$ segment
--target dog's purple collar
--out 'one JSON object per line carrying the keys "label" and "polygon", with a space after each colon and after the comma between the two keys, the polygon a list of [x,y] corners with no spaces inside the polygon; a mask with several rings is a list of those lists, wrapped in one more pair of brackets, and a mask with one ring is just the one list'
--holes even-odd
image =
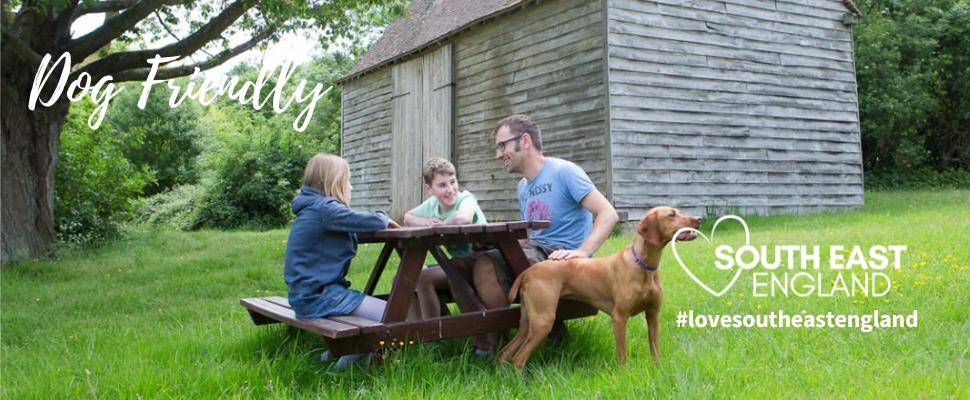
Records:
{"label": "dog's purple collar", "polygon": [[642,268],[648,271],[656,271],[657,267],[656,266],[652,266],[649,264],[640,259],[635,250],[635,246],[631,245],[630,250],[631,248],[631,253],[638,265]]}

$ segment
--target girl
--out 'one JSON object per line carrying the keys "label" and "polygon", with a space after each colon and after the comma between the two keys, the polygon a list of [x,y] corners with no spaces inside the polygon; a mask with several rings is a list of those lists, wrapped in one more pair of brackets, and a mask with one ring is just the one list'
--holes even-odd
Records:
{"label": "girl", "polygon": [[[284,278],[289,290],[289,302],[297,318],[310,319],[338,315],[351,315],[378,321],[382,319],[386,302],[349,288],[350,282],[345,279],[351,260],[356,255],[357,243],[356,233],[399,227],[397,223],[390,219],[384,211],[362,212],[353,210],[348,206],[352,187],[349,182],[349,166],[345,160],[335,155],[320,153],[310,159],[305,169],[303,185],[292,203],[292,212],[296,215],[287,243],[285,258]],[[335,367],[344,369],[367,354],[362,353],[340,357]]]}

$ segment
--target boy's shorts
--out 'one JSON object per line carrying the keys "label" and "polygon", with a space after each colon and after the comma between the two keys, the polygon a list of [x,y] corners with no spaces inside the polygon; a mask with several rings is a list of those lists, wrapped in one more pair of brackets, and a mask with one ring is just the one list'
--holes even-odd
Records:
{"label": "boy's shorts", "polygon": [[[472,273],[477,257],[482,252],[475,252],[451,258],[447,261],[469,282],[473,282],[473,277]],[[436,265],[429,265],[428,268],[440,268],[440,265],[434,264]]]}
{"label": "boy's shorts", "polygon": [[[484,254],[490,257],[495,266],[495,270],[498,281],[504,293],[509,293],[513,280],[511,271],[500,251],[496,249],[484,252]],[[564,249],[560,246],[546,246],[530,241],[521,246],[530,266],[547,259],[550,254],[557,250]]]}

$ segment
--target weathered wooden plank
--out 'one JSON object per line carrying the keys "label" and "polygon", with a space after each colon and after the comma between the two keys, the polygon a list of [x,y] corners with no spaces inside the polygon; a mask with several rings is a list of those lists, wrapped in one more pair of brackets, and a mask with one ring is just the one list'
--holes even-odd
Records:
{"label": "weathered wooden plank", "polygon": [[841,0],[776,0],[777,7],[782,8],[786,7],[789,5],[797,5],[804,6],[832,11],[839,11],[844,13],[849,11]]}
{"label": "weathered wooden plank", "polygon": [[791,161],[785,162],[762,160],[695,159],[652,158],[644,157],[614,157],[614,169],[665,170],[698,171],[735,171],[758,172],[799,173],[859,173],[861,169],[861,163],[820,163],[812,161]]}
{"label": "weathered wooden plank", "polygon": [[395,96],[392,101],[392,130],[391,139],[392,143],[391,160],[392,167],[390,192],[391,202],[391,217],[400,220],[408,209],[419,203],[421,191],[421,183],[422,146],[415,143],[422,143],[422,135],[427,131],[422,105],[424,97],[423,86],[424,63],[422,57],[418,57],[392,66],[392,78]]}
{"label": "weathered wooden plank", "polygon": [[376,72],[372,75],[368,75],[361,79],[344,84],[342,88],[342,97],[343,101],[347,106],[356,107],[365,104],[378,97],[390,95],[390,84],[389,75],[385,73]]}
{"label": "weathered wooden plank", "polygon": [[711,196],[707,195],[679,196],[674,195],[666,196],[617,194],[614,200],[617,208],[633,210],[648,209],[653,206],[668,205],[676,207],[742,207],[786,207],[809,206],[854,206],[864,204],[861,190],[854,194],[823,196],[824,195],[808,196],[776,195],[772,196],[764,195]]}
{"label": "weathered wooden plank", "polygon": [[[588,62],[597,60],[602,61],[603,51],[599,38],[585,38],[567,52],[551,51],[536,57],[527,57],[515,59],[509,61],[501,59],[486,60],[476,64],[483,69],[480,73],[462,70],[456,71],[456,80],[462,88],[468,87],[467,91],[479,91],[499,85],[506,85],[533,79],[545,74],[566,70]],[[465,94],[468,92],[460,92],[458,94]],[[462,60],[457,66],[461,66]]]}
{"label": "weathered wooden plank", "polygon": [[[390,81],[388,77],[380,76],[376,76],[370,80],[375,81],[375,87],[366,89],[356,90],[357,88],[343,89],[347,96],[343,97],[345,106],[353,108],[358,108],[372,103],[377,99],[388,97],[392,96]],[[381,81],[376,80],[381,79]]]}
{"label": "weathered wooden plank", "polygon": [[690,136],[698,135],[703,136],[715,136],[731,138],[754,138],[803,140],[837,142],[855,144],[859,144],[859,131],[857,126],[852,130],[815,129],[811,126],[799,126],[787,128],[773,127],[710,125],[697,122],[672,123],[664,121],[653,121],[642,119],[635,120],[618,118],[611,121],[614,125],[613,137],[622,139],[629,135],[640,134],[672,134]]}
{"label": "weathered wooden plank", "polygon": [[858,153],[859,149],[858,142],[854,141],[837,142],[812,140],[795,137],[769,138],[755,137],[717,136],[705,133],[699,134],[640,133],[642,132],[613,131],[612,146],[635,148],[641,146],[676,146],[706,148],[735,148],[825,152]]}
{"label": "weathered wooden plank", "polygon": [[[502,47],[510,49],[515,49],[528,44],[548,39],[547,33],[556,28],[568,28],[585,26],[595,22],[588,17],[600,13],[601,3],[578,0],[551,2],[538,7],[524,9],[523,12],[511,14],[500,24],[488,24],[468,32],[457,39],[456,55],[458,59],[468,59],[487,51]],[[514,25],[514,29],[507,28]],[[561,34],[565,31],[557,31]]]}
{"label": "weathered wooden plank", "polygon": [[740,5],[726,3],[727,14],[756,18],[756,19],[769,20],[787,24],[827,29],[843,29],[844,25],[840,16],[833,12],[826,12],[819,10],[817,14],[811,16],[794,13],[794,5],[784,10],[773,11]]}
{"label": "weathered wooden plank", "polygon": [[625,85],[639,87],[654,88],[658,91],[668,89],[697,90],[720,93],[726,96],[742,94],[753,96],[765,96],[781,99],[797,99],[807,101],[815,100],[831,103],[848,104],[849,108],[857,105],[855,91],[840,91],[828,89],[816,89],[801,87],[779,86],[775,85],[718,79],[708,79],[697,77],[674,75],[641,71],[632,71],[612,70],[610,76],[610,83],[611,89]]}
{"label": "weathered wooden plank", "polygon": [[361,106],[354,108],[348,107],[349,113],[344,115],[344,121],[347,126],[352,126],[360,124],[375,123],[378,119],[390,117],[390,110],[389,103],[391,96],[382,96],[373,100],[368,103],[362,103]]}
{"label": "weathered wooden plank", "polygon": [[[697,10],[721,14],[727,17],[740,17],[775,22],[783,22],[787,25],[809,28],[833,30],[845,29],[840,20],[811,17],[779,11],[739,4],[738,2],[707,0],[693,0],[688,4],[675,0],[654,0],[648,3],[658,3],[658,9],[669,8],[677,8],[692,11]],[[630,8],[633,3],[626,1],[617,6]]]}
{"label": "weathered wooden plank", "polygon": [[794,129],[845,132],[850,133],[859,131],[858,122],[850,121],[796,120],[784,118],[775,118],[756,115],[749,115],[742,119],[732,115],[682,112],[665,110],[633,109],[622,107],[616,107],[611,110],[613,119],[618,119],[657,122],[680,123],[691,123],[705,125],[719,125],[726,126]]}
{"label": "weathered wooden plank", "polygon": [[[593,48],[602,43],[605,39],[599,32],[602,23],[599,19],[599,12],[586,17],[586,25],[564,25],[548,29],[543,33],[544,37],[531,38],[515,45],[502,45],[474,56],[460,59],[455,70],[464,75],[471,75],[483,73],[494,67],[502,67],[507,70],[517,70],[516,63],[534,58],[558,58],[555,53],[572,51],[578,48]],[[490,67],[483,67],[483,62]]]}
{"label": "weathered wooden plank", "polygon": [[862,173],[851,174],[847,173],[834,174],[812,173],[779,173],[757,172],[719,171],[690,171],[638,170],[616,168],[614,172],[616,181],[647,183],[675,183],[690,184],[699,183],[722,184],[736,183],[749,184],[841,184],[852,185],[861,183]]}
{"label": "weathered wooden plank", "polygon": [[796,25],[779,24],[774,21],[726,14],[722,3],[717,5],[721,8],[717,10],[707,10],[693,6],[688,8],[675,4],[662,4],[650,1],[628,0],[611,0],[610,7],[618,12],[637,11],[643,10],[653,13],[721,24],[744,26],[784,33],[804,36],[810,38],[838,40],[847,42],[851,42],[851,32],[845,27],[838,29],[830,29]]}
{"label": "weathered wooden plank", "polygon": [[615,158],[635,158],[639,157],[660,158],[688,158],[698,160],[751,160],[774,161],[805,161],[823,163],[832,163],[855,164],[862,158],[858,152],[829,152],[773,150],[768,149],[733,147],[704,147],[657,145],[640,145],[638,146],[618,146],[613,149]]}
{"label": "weathered wooden plank", "polygon": [[[816,38],[792,33],[780,32],[762,27],[734,23],[726,24],[703,20],[670,15],[662,15],[656,12],[642,12],[627,9],[610,15],[610,31],[618,33],[637,32],[637,27],[651,27],[681,31],[688,33],[708,34],[712,33],[734,39],[741,39],[754,40],[758,42],[805,46],[824,50],[851,51],[851,42],[824,38]],[[736,40],[731,44],[738,44]]]}
{"label": "weathered wooden plank", "polygon": [[788,120],[807,120],[852,123],[858,120],[858,114],[854,111],[818,110],[761,104],[741,104],[721,103],[713,101],[695,101],[633,96],[611,93],[611,106],[618,109],[666,111],[690,113],[701,113],[711,115],[732,116],[741,120],[746,120],[747,116],[782,118]]}
{"label": "weathered wooden plank", "polygon": [[[556,91],[584,84],[588,86],[603,83],[603,74],[602,61],[594,59],[557,70],[550,70],[546,73],[527,80],[520,80],[503,84],[491,81],[484,81],[475,85],[468,85],[466,81],[459,82],[460,92],[456,93],[456,100],[462,107],[475,105],[484,101],[489,101],[499,97],[504,98],[510,103],[519,103],[526,101],[536,93],[541,94],[551,91]],[[565,76],[570,77],[567,82],[562,81]]]}
{"label": "weathered wooden plank", "polygon": [[824,194],[829,195],[850,195],[859,193],[857,185],[837,184],[788,184],[780,183],[769,185],[761,183],[742,183],[738,182],[724,183],[680,182],[651,182],[648,190],[640,182],[615,182],[614,187],[614,192],[617,196],[656,193],[662,193],[667,196],[684,197],[689,197],[697,195],[718,196],[773,195],[777,196],[796,195],[800,196]]}
{"label": "weathered wooden plank", "polygon": [[604,103],[605,99],[601,96],[594,96],[589,98],[569,99],[560,103],[547,102],[526,103],[514,108],[510,107],[506,108],[498,107],[489,110],[464,114],[457,117],[457,126],[463,126],[478,122],[489,124],[497,123],[502,118],[517,113],[528,114],[534,118],[550,118],[554,117],[563,118],[571,114],[578,114],[577,118],[583,118],[590,116],[602,118]]}
{"label": "weathered wooden plank", "polygon": [[594,99],[602,96],[605,91],[601,75],[588,75],[589,79],[581,81],[576,85],[572,85],[569,80],[556,85],[534,90],[527,94],[528,99],[520,101],[483,101],[470,105],[463,105],[459,118],[471,114],[499,110],[502,114],[510,107],[518,109],[532,107],[539,107],[551,105],[558,105],[576,99]]}
{"label": "weathered wooden plank", "polygon": [[[715,206],[693,205],[677,205],[683,212],[694,215],[700,215],[719,216],[727,214],[756,215],[799,214],[803,214],[853,209],[864,205],[860,196],[858,202],[848,201],[837,204],[816,205],[810,204],[803,204],[784,206],[743,206],[723,205]],[[618,207],[617,210],[621,216],[625,214],[627,221],[635,221],[641,219],[647,209],[639,208]],[[670,203],[658,203],[655,205],[670,205]]]}
{"label": "weathered wooden plank", "polygon": [[[822,72],[813,71],[816,69],[835,74],[846,74],[854,72],[854,65],[849,61],[842,61],[801,55],[729,48],[708,44],[669,40],[649,39],[640,36],[615,33],[610,35],[610,55],[635,60],[664,64],[683,64],[701,67],[712,67],[708,59],[738,60],[747,65],[764,69],[773,68],[794,76],[813,78]],[[767,64],[760,67],[756,64]]]}
{"label": "weathered wooden plank", "polygon": [[289,324],[318,334],[330,338],[342,338],[354,336],[360,333],[360,328],[355,326],[344,324],[338,322],[323,318],[304,320],[296,318],[294,312],[290,309],[260,298],[247,298],[241,300],[240,303],[249,310],[256,312],[269,318]]}
{"label": "weathered wooden plank", "polygon": [[685,77],[691,77],[699,79],[742,82],[782,87],[815,89],[853,93],[857,89],[854,82],[801,77],[759,73],[735,70],[719,70],[715,68],[706,66],[678,65],[660,63],[654,60],[642,60],[630,59],[617,55],[611,55],[610,62],[611,77],[616,71],[628,71],[636,73],[647,73]]}
{"label": "weathered wooden plank", "polygon": [[765,105],[813,110],[843,112],[850,111],[854,113],[857,109],[855,103],[848,103],[792,97],[787,97],[759,94],[722,92],[710,90],[696,89],[687,89],[675,87],[666,87],[662,89],[640,85],[634,85],[622,83],[615,83],[609,87],[611,95],[632,96],[643,98],[663,100],[667,99],[674,100],[708,102],[722,104],[751,105]]}

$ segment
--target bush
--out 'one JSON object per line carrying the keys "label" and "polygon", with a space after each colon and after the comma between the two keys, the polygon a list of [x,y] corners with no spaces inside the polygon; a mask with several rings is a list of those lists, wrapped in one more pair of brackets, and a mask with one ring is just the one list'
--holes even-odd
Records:
{"label": "bush", "polygon": [[[146,200],[138,212],[143,221],[186,229],[276,228],[287,224],[292,217],[290,203],[301,183],[303,170],[308,159],[317,152],[339,153],[340,125],[340,90],[333,90],[321,99],[305,132],[296,132],[292,127],[293,120],[300,111],[299,106],[277,115],[269,106],[255,112],[249,105],[240,105],[232,100],[222,99],[205,109],[203,131],[209,133],[200,141],[203,151],[198,167],[203,172],[198,185],[182,186]],[[295,82],[306,78],[311,85],[318,82],[327,87],[351,65],[351,60],[345,56],[329,54],[299,68],[291,79]],[[252,65],[239,65],[231,73],[243,80],[254,80],[259,68]],[[276,78],[272,76],[266,84],[272,87]]]}
{"label": "bush", "polygon": [[312,152],[284,134],[269,134],[265,136],[255,135],[244,141],[227,146],[214,165],[214,177],[207,182],[194,227],[219,228],[223,229],[240,227],[271,228],[286,225],[292,216],[289,209],[289,204],[302,180],[303,169]]}
{"label": "bush", "polygon": [[205,186],[200,184],[177,186],[167,191],[143,199],[137,210],[137,217],[139,221],[162,226],[166,226],[185,231],[193,229],[197,225],[198,215],[198,210],[203,202],[205,191]]}
{"label": "bush", "polygon": [[960,170],[952,170],[938,171],[928,168],[924,168],[913,171],[906,171],[892,170],[865,174],[865,189],[870,190],[915,189],[949,188],[964,189],[970,189],[970,171]]}
{"label": "bush", "polygon": [[966,0],[859,0],[864,16],[854,31],[864,165],[866,170],[906,170],[932,167],[938,170],[951,169],[970,169],[970,52],[970,3]]}
{"label": "bush", "polygon": [[112,111],[107,115],[107,120],[122,137],[124,154],[128,160],[140,168],[149,168],[153,173],[156,180],[145,187],[144,194],[151,195],[162,192],[178,185],[196,183],[199,175],[196,167],[197,159],[202,150],[200,142],[203,133],[201,105],[193,101],[187,101],[175,108],[169,107],[170,88],[161,85],[153,89],[143,110],[137,108],[137,103],[141,95],[140,84],[129,84],[113,102]]}
{"label": "bush", "polygon": [[119,236],[121,223],[128,219],[133,205],[132,199],[141,194],[146,184],[154,180],[151,171],[138,168],[124,157],[122,140],[108,123],[103,123],[98,130],[91,130],[85,122],[95,107],[89,100],[72,105],[61,134],[55,185],[55,223],[59,239],[63,242],[79,244],[91,243]]}

